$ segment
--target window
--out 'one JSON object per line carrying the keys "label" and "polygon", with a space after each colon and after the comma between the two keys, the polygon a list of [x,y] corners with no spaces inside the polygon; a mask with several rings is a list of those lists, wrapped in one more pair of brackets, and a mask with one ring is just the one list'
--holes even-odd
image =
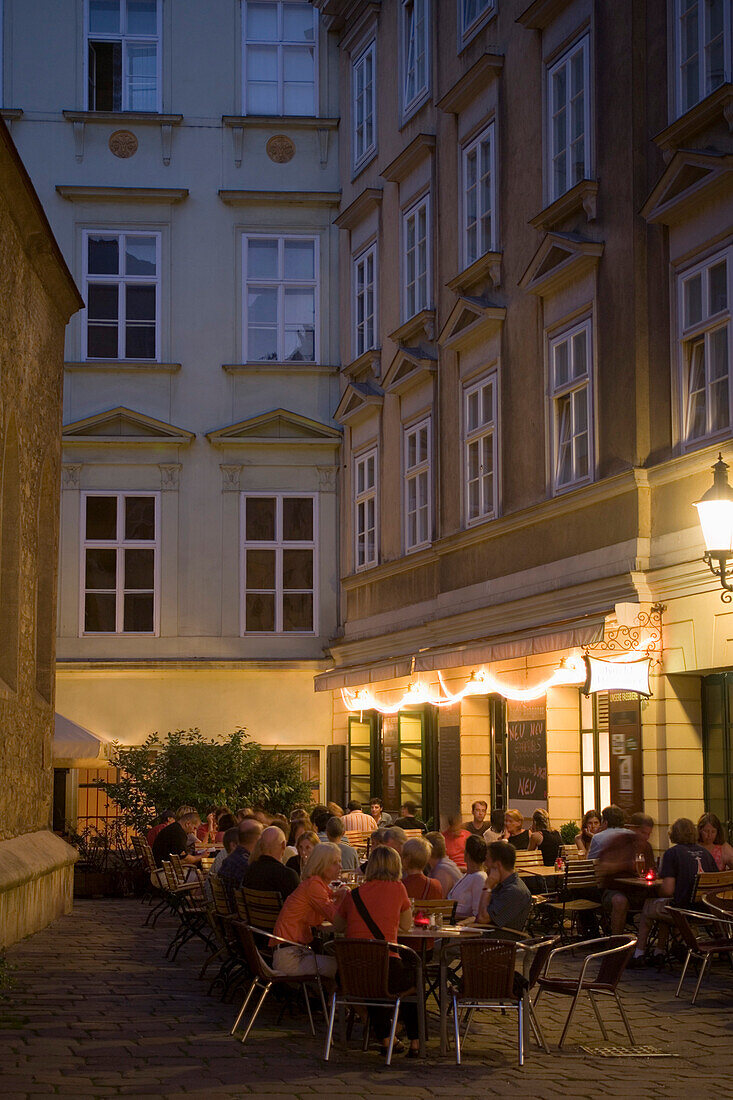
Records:
{"label": "window", "polygon": [[466,388],[464,392],[465,474],[466,497],[465,504],[466,520],[468,524],[497,515],[497,468],[496,395],[496,373]]}
{"label": "window", "polygon": [[354,294],[354,350],[356,359],[365,352],[375,347],[376,325],[376,244],[373,244],[353,260]]}
{"label": "window", "polygon": [[731,424],[731,399],[729,377],[731,354],[731,335],[729,273],[733,259],[733,250],[729,249],[724,253],[718,254],[680,278],[681,354],[683,378],[684,424],[684,438],[686,442],[696,441],[729,429]]}
{"label": "window", "polygon": [[583,814],[593,809],[600,814],[600,809],[611,804],[611,776],[609,710],[609,692],[600,692],[592,696],[586,696],[579,692],[580,700],[581,773]]}
{"label": "window", "polygon": [[88,109],[94,111],[160,111],[160,67],[161,14],[159,0],[88,0],[87,18]]}
{"label": "window", "polygon": [[429,250],[429,197],[425,196],[403,215],[403,261],[404,283],[404,319],[407,320],[429,306],[430,255]]}
{"label": "window", "polygon": [[495,0],[459,0],[460,26],[460,37],[465,39],[479,26],[485,16],[495,8]]}
{"label": "window", "polygon": [[377,450],[374,448],[356,457],[354,461],[354,523],[355,545],[355,565],[357,570],[376,564],[378,552],[377,548],[378,520]]}
{"label": "window", "polygon": [[355,61],[353,67],[352,117],[353,121],[353,161],[355,166],[360,165],[376,148],[375,70],[376,56],[376,44],[372,41]]}
{"label": "window", "polygon": [[264,237],[250,236],[244,238],[243,252],[245,299],[243,345],[245,361],[294,361],[315,362],[317,350],[316,332],[317,302],[317,243],[313,237]]}
{"label": "window", "polygon": [[157,599],[159,560],[159,526],[158,499],[156,494],[99,493],[85,494],[83,508],[82,590],[84,594],[81,629],[82,634],[153,634],[157,632]]}
{"label": "window", "polygon": [[247,0],[245,16],[244,72],[245,76],[244,102],[246,114],[263,115],[316,116],[316,36],[318,15],[311,4],[297,0],[269,0],[265,2]]}
{"label": "window", "polygon": [[495,248],[495,177],[494,154],[494,131],[493,124],[463,149],[463,230],[464,266],[468,267],[481,256]]}
{"label": "window", "polygon": [[677,20],[676,30],[677,84],[676,93],[677,111],[680,116],[725,82],[731,80],[731,10],[729,0],[675,0]]}
{"label": "window", "polygon": [[421,101],[428,92],[429,82],[429,0],[402,0],[403,92],[403,111],[407,112]]}
{"label": "window", "polygon": [[431,435],[430,419],[426,418],[419,423],[404,429],[404,481],[405,549],[411,550],[429,543],[431,539]]}
{"label": "window", "polygon": [[591,149],[590,87],[589,70],[589,41],[586,35],[548,70],[548,89],[549,167],[551,200],[557,199],[581,180],[590,177]]}
{"label": "window", "polygon": [[550,362],[554,425],[554,489],[562,489],[589,479],[591,475],[590,457],[591,453],[590,352],[591,331],[589,320],[550,342]]}
{"label": "window", "polygon": [[110,359],[155,360],[159,358],[160,269],[160,234],[140,232],[109,233],[104,231],[86,231],[84,237],[84,274],[86,309],[83,340],[83,359]]}
{"label": "window", "polygon": [[317,622],[315,552],[317,537],[316,496],[302,494],[242,494],[243,560],[243,633],[313,633]]}

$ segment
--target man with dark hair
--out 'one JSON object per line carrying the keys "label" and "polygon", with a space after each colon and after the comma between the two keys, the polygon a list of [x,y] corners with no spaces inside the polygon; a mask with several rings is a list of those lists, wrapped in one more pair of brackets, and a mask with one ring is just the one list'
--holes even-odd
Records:
{"label": "man with dark hair", "polygon": [[370,832],[377,828],[377,823],[371,814],[365,814],[362,809],[362,804],[357,800],[351,799],[347,805],[347,812],[342,819],[345,831],[351,831]]}
{"label": "man with dark hair", "polygon": [[623,933],[629,910],[640,911],[649,894],[642,888],[630,886],[617,880],[621,878],[636,876],[638,872],[637,859],[640,855],[643,859],[642,874],[656,866],[654,854],[649,841],[654,825],[653,818],[643,813],[631,814],[629,830],[620,830],[603,849],[598,859],[596,867],[598,878],[604,888],[602,898],[604,909],[610,913],[611,934],[615,935]]}
{"label": "man with dark hair", "polygon": [[624,813],[618,806],[610,805],[602,810],[601,817],[601,828],[593,837],[588,853],[588,858],[595,859],[599,858],[604,848],[620,835],[632,832],[624,827]]}
{"label": "man with dark hair", "polygon": [[394,822],[394,825],[406,830],[415,830],[420,829],[424,835],[427,833],[427,827],[425,823],[416,816],[418,808],[415,802],[407,800],[403,804],[401,808],[401,817]]}
{"label": "man with dark hair", "polygon": [[312,816],[312,821],[314,829],[318,833],[319,839],[323,842],[327,841],[326,830],[327,825],[331,818],[331,814],[326,807],[314,809]]}
{"label": "man with dark hair", "polygon": [[261,822],[250,819],[246,819],[238,825],[239,840],[238,845],[230,855],[223,861],[219,874],[220,879],[227,889],[230,896],[233,890],[241,886],[249,861],[252,852],[263,830]]}
{"label": "man with dark hair", "polygon": [[487,871],[487,883],[483,890],[477,923],[517,931],[523,931],[528,919],[532,903],[531,893],[515,872],[516,850],[507,841],[495,841],[488,845],[486,861]]}
{"label": "man with dark hair", "polygon": [[186,854],[189,837],[194,837],[200,822],[199,814],[187,807],[181,807],[177,814],[177,820],[169,824],[162,829],[155,838],[152,848],[153,855],[157,867],[162,866],[163,861],[169,860],[171,854],[180,855],[183,863],[199,866],[201,861],[199,856]]}
{"label": "man with dark hair", "polygon": [[404,830],[398,826],[390,826],[386,831],[386,838],[385,842],[386,846],[391,848],[397,852],[401,856],[404,845],[408,839]]}
{"label": "man with dark hair", "polygon": [[490,827],[490,823],[485,820],[488,810],[488,803],[483,800],[477,800],[472,803],[472,820],[464,824],[463,828],[471,834],[479,837],[483,837],[485,833]]}
{"label": "man with dark hair", "polygon": [[168,809],[162,812],[157,819],[156,824],[149,829],[146,836],[147,843],[152,848],[154,841],[157,836],[166,826],[175,821],[175,815],[172,810]]}
{"label": "man with dark hair", "polygon": [[326,826],[326,840],[339,846],[342,858],[342,869],[345,871],[359,870],[359,863],[357,853],[353,847],[344,839],[344,835],[345,831],[342,819],[334,816],[329,819]]}
{"label": "man with dark hair", "polygon": [[392,825],[393,821],[392,817],[383,811],[383,803],[381,799],[377,797],[371,797],[369,805],[371,814],[376,822],[378,827],[388,827]]}

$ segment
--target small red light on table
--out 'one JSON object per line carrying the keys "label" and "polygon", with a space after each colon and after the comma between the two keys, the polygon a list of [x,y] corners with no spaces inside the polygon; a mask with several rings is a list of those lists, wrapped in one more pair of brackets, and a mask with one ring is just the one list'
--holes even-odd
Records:
{"label": "small red light on table", "polygon": [[429,917],[423,914],[416,914],[414,918],[414,926],[418,928],[428,928],[430,924]]}
{"label": "small red light on table", "polygon": [[645,877],[648,882],[652,882],[656,880],[656,872],[652,869],[646,873]]}

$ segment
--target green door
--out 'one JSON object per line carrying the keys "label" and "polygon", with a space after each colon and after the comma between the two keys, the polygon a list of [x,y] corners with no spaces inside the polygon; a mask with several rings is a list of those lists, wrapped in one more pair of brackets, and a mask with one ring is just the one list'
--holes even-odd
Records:
{"label": "green door", "polygon": [[716,814],[722,821],[727,831],[729,841],[733,833],[733,736],[731,730],[731,723],[733,715],[733,673],[728,672],[702,678],[704,787],[705,810]]}
{"label": "green door", "polygon": [[372,712],[365,712],[358,716],[350,716],[348,722],[349,735],[348,756],[348,782],[349,798],[359,800],[364,805],[368,805],[371,796],[381,795],[381,777],[379,765],[378,716]]}

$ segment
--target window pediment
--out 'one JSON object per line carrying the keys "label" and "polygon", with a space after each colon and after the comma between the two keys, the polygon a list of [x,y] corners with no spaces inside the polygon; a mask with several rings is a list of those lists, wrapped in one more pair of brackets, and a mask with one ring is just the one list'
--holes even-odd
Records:
{"label": "window pediment", "polygon": [[334,415],[334,420],[345,425],[357,422],[370,414],[376,409],[382,406],[384,398],[384,390],[370,382],[350,382],[342,395]]}
{"label": "window pediment", "polygon": [[218,430],[207,433],[207,438],[213,446],[270,445],[318,445],[335,446],[340,443],[341,433],[338,429],[288,410],[280,408],[259,415]]}
{"label": "window pediment", "polygon": [[555,292],[559,287],[591,270],[596,266],[604,248],[604,243],[583,238],[576,234],[547,233],[529,265],[519,282],[520,287],[541,297]]}
{"label": "window pediment", "polygon": [[668,163],[682,144],[691,142],[722,119],[727,123],[729,129],[733,131],[733,83],[728,82],[723,84],[676,120],[653,138],[663,155]]}
{"label": "window pediment", "polygon": [[143,445],[147,444],[184,446],[190,444],[195,437],[195,433],[120,406],[65,425],[63,429],[62,438],[64,444],[83,445]]}
{"label": "window pediment", "polygon": [[491,251],[485,253],[470,265],[453,278],[446,282],[446,286],[458,294],[466,293],[483,287],[492,288],[500,285],[502,274],[501,269],[502,265],[503,253],[498,251]]}
{"label": "window pediment", "polygon": [[586,221],[596,220],[597,208],[598,181],[593,179],[583,179],[530,220],[532,227],[541,231],[550,231],[558,227],[561,223],[583,211]]}
{"label": "window pediment", "polygon": [[434,134],[419,133],[405,148],[381,173],[382,178],[390,182],[401,183],[420,162],[433,153],[436,143],[436,138]]}
{"label": "window pediment", "polygon": [[367,187],[334,219],[334,224],[341,229],[351,231],[373,211],[381,205],[383,194],[383,188]]}
{"label": "window pediment", "polygon": [[428,355],[420,348],[400,348],[385,374],[383,384],[385,391],[397,394],[402,393],[435,375],[437,367],[437,361],[434,356]]}
{"label": "window pediment", "polygon": [[486,340],[500,331],[506,316],[506,309],[496,305],[485,298],[462,295],[458,299],[441,332],[438,341],[441,346],[460,351],[479,341]]}
{"label": "window pediment", "polygon": [[438,101],[437,105],[440,110],[447,113],[457,115],[473,102],[501,72],[504,62],[504,55],[485,52],[478,59],[458,81]]}
{"label": "window pediment", "polygon": [[695,209],[703,194],[707,197],[716,189],[730,188],[733,178],[733,155],[681,150],[676,152],[642,208],[642,216],[649,222],[671,225],[683,219]]}

